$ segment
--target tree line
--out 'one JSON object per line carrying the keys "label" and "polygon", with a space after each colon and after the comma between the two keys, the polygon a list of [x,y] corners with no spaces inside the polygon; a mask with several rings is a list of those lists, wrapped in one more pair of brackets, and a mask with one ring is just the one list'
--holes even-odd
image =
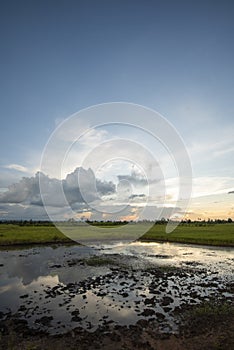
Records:
{"label": "tree line", "polygon": [[[169,219],[163,218],[159,220],[150,220],[132,221],[117,221],[119,220],[113,221],[109,220],[103,221],[90,220],[86,219],[86,220],[77,221],[73,219],[69,219],[65,221],[58,221],[57,224],[68,224],[72,225],[76,224],[85,223],[92,225],[98,226],[103,225],[101,226],[116,225],[122,225],[140,223],[149,223],[157,225],[161,225],[169,223]],[[34,219],[26,220],[12,220],[4,219],[0,220],[0,224],[15,224],[21,226],[55,226],[57,222],[53,222],[48,220],[32,220]],[[218,224],[234,223],[233,222],[232,218],[222,219],[211,219],[203,220],[199,218],[197,220],[185,219],[181,220],[180,223],[182,225],[191,225],[202,226]],[[179,221],[173,221],[177,223]]]}

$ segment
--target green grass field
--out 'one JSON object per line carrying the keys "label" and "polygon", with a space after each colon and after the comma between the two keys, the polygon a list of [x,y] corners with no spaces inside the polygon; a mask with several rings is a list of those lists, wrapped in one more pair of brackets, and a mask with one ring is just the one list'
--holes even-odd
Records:
{"label": "green grass field", "polygon": [[169,234],[165,233],[165,225],[155,225],[140,239],[143,241],[159,241],[178,242],[183,243],[202,244],[213,245],[234,246],[234,223],[216,224],[209,224],[198,226],[200,225],[190,224],[182,224],[177,227],[173,232]]}
{"label": "green grass field", "polygon": [[0,224],[0,245],[6,245],[29,244],[34,244],[57,243],[59,242],[63,243],[72,242],[68,238],[61,233],[56,227],[52,226],[22,226],[11,224]]}
{"label": "green grass field", "polygon": [[[222,246],[234,246],[234,223],[203,225],[199,226],[192,223],[180,225],[171,233],[165,233],[166,224],[155,225],[145,234],[139,239],[142,241],[161,241],[187,243],[198,244]],[[63,234],[54,226],[46,226],[42,225],[36,226],[32,225],[24,226],[13,224],[0,224],[0,246],[13,245],[18,245],[64,243],[73,243],[70,239]],[[112,238],[117,239],[124,239],[125,235],[121,236],[123,226],[114,229],[113,237],[108,231],[112,226],[99,227],[99,231],[92,230],[95,228],[89,226],[87,227],[79,227],[79,235],[75,236],[77,241],[85,242],[85,239],[89,240],[108,239]],[[132,237],[133,241],[135,239],[136,233],[139,229],[139,225],[129,225],[128,227],[129,231],[128,238]],[[72,230],[76,231],[76,227],[70,229]]]}

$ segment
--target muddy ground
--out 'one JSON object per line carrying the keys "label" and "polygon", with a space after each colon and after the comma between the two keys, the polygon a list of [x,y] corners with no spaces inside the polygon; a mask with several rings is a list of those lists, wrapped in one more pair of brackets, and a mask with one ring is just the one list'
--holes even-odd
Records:
{"label": "muddy ground", "polygon": [[1,334],[0,343],[0,349],[45,350],[62,350],[66,349],[87,350],[101,349],[106,350],[114,349],[119,350],[135,349],[192,350],[230,350],[234,349],[234,306],[223,301],[218,302],[213,301],[198,307],[190,307],[179,314],[179,331],[175,334],[163,333],[158,330],[158,320],[153,317],[147,320],[143,319],[138,321],[135,325],[125,326],[120,326],[108,324],[99,328],[94,332],[90,332],[80,327],[61,335],[52,336],[45,332],[29,329],[26,321],[20,320],[11,316],[0,323]]}
{"label": "muddy ground", "polygon": [[[86,279],[78,283],[59,284],[53,287],[45,287],[44,292],[46,300],[55,299],[64,295],[65,306],[72,302],[75,295],[80,295],[84,301],[84,307],[88,304],[87,295],[92,292],[92,297],[98,296],[96,308],[107,296],[113,305],[109,304],[109,308],[117,306],[124,310],[133,308],[137,316],[136,322],[128,325],[121,325],[111,319],[110,315],[102,315],[99,324],[94,327],[90,322],[84,324],[84,315],[79,308],[71,311],[71,319],[79,325],[73,329],[62,334],[53,334],[53,315],[38,312],[35,323],[37,327],[28,327],[27,314],[36,312],[37,307],[32,307],[33,302],[28,294],[22,295],[22,304],[17,313],[13,314],[11,312],[0,315],[0,349],[51,350],[76,349],[80,350],[109,349],[121,350],[134,349],[196,350],[200,349],[227,350],[234,349],[234,314],[233,297],[234,287],[233,282],[221,283],[216,275],[209,274],[204,270],[198,270],[190,265],[186,268],[181,269],[173,268],[157,268],[151,266],[134,268],[120,265],[118,257],[112,256],[112,262],[107,274]],[[88,264],[104,265],[110,265],[110,257],[91,260],[70,260],[66,262],[72,266]],[[97,312],[94,307],[93,313]]]}
{"label": "muddy ground", "polygon": [[[16,255],[13,272],[19,266],[18,279],[11,275],[2,294],[2,302],[13,307],[0,313],[0,349],[5,350],[53,350],[74,349],[78,350],[111,349],[120,350],[135,349],[196,350],[200,349],[225,350],[234,350],[234,285],[231,278],[231,272],[227,275],[213,265],[207,268],[192,260],[185,261],[181,267],[169,266],[160,266],[143,258],[128,255],[112,254],[90,255],[78,259],[69,254],[55,262],[47,262],[45,273],[48,278],[40,280],[41,269],[37,272],[39,254],[32,251]],[[4,259],[2,264],[3,274],[7,266],[8,260]],[[28,263],[30,258],[38,262],[33,265]],[[166,254],[158,256],[161,259],[169,259]],[[228,263],[233,263],[229,258]]]}

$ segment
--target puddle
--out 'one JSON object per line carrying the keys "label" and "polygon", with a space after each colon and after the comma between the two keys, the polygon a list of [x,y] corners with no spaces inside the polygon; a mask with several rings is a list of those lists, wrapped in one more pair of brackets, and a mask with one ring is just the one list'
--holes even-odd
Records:
{"label": "puddle", "polygon": [[[0,251],[0,315],[4,318],[8,314],[13,314],[20,318],[27,320],[29,326],[36,329],[45,330],[52,334],[63,333],[76,327],[81,327],[92,332],[101,326],[110,325],[135,325],[140,319],[157,319],[159,329],[163,332],[177,332],[177,321],[175,316],[184,306],[197,304],[210,298],[225,298],[231,302],[234,294],[226,287],[233,279],[234,262],[233,257],[233,248],[219,248],[200,246],[183,245],[170,243],[136,243],[128,244],[101,245],[92,248],[81,246],[36,247],[26,250]],[[88,259],[94,255],[99,255],[112,260],[112,264],[100,266],[90,266],[86,264],[84,259]],[[177,267],[183,269],[171,269],[170,266]]]}

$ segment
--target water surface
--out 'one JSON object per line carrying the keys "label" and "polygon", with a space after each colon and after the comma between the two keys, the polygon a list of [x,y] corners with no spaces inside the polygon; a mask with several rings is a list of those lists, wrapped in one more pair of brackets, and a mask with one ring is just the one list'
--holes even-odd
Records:
{"label": "water surface", "polygon": [[[5,251],[0,251],[0,316],[3,318],[10,314],[27,320],[30,327],[49,331],[51,333],[61,333],[76,327],[81,327],[93,331],[102,325],[109,324],[129,325],[134,324],[141,319],[157,318],[159,329],[166,331],[177,331],[177,321],[173,315],[174,311],[185,305],[195,304],[213,297],[230,300],[234,297],[225,286],[233,279],[234,261],[233,248],[224,248],[167,243],[138,243],[125,244],[120,242],[112,245],[98,245],[94,247],[75,246],[36,247],[28,249]],[[88,266],[84,260],[94,255],[113,257],[115,264],[104,266]],[[158,273],[159,267],[173,266],[181,268],[181,270],[169,273]]]}

